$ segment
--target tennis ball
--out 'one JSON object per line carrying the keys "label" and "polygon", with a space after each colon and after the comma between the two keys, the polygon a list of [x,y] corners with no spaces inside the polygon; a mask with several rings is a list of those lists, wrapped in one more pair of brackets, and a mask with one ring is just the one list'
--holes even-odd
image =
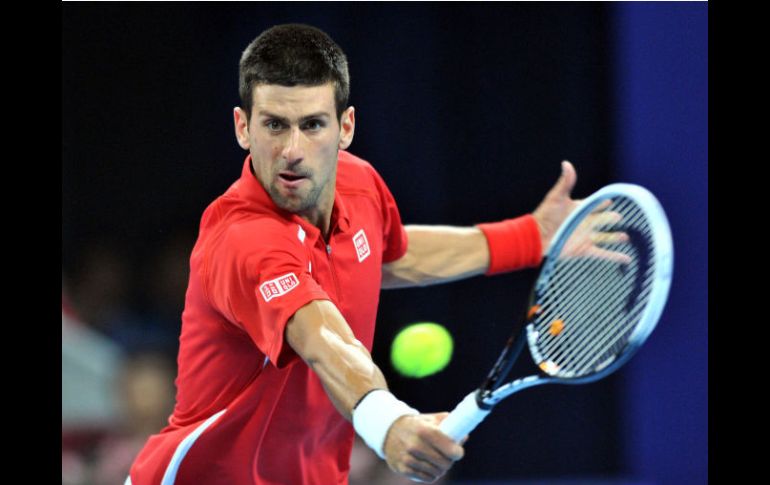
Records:
{"label": "tennis ball", "polygon": [[414,378],[422,378],[436,373],[442,370],[450,361],[453,349],[453,340],[449,332],[442,326],[436,323],[428,322],[422,322],[409,325],[403,329],[396,335],[391,348],[391,361],[394,368],[402,375]]}

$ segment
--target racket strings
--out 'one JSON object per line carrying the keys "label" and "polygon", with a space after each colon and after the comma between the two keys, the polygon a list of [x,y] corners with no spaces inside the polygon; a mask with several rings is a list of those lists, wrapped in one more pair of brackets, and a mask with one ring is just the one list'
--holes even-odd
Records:
{"label": "racket strings", "polygon": [[[592,280],[585,278],[573,278],[573,279],[556,282],[557,287],[543,300],[543,306],[551,310],[544,316],[557,318],[556,311],[556,307],[551,303],[561,301],[564,295],[568,295],[572,299],[584,301],[590,301],[596,298],[607,290],[603,286],[592,284]],[[592,279],[601,281],[610,277],[612,272],[618,269],[609,265],[603,265],[606,267],[592,276]],[[581,305],[577,310],[582,313],[568,315],[573,318],[581,318],[585,312],[592,311],[592,307],[585,305]],[[629,289],[616,284],[613,291],[616,293],[628,290]],[[632,278],[637,272],[637,268],[633,267],[629,272],[627,276]],[[568,314],[571,309],[568,307],[557,308],[561,312]],[[604,294],[605,298],[615,297],[619,297],[614,294]],[[578,288],[576,292],[569,291],[569,287]]]}
{"label": "racket strings", "polygon": [[[530,346],[536,359],[555,363],[553,374],[572,377],[589,374],[603,367],[622,351],[640,319],[650,293],[650,287],[654,273],[650,226],[643,212],[632,199],[619,197],[603,210],[593,212],[580,223],[570,236],[541,287],[537,303],[542,309],[533,323],[536,330],[536,337]],[[631,263],[614,262],[595,254],[580,254],[575,248],[590,248],[596,232],[627,232],[632,240],[595,244],[604,250],[627,255]],[[622,217],[620,222],[604,223],[618,214]]]}
{"label": "racket strings", "polygon": [[[615,301],[615,307],[621,307],[622,299],[627,298],[630,291],[629,285],[622,285],[618,284],[611,286],[607,289],[606,285],[597,285],[590,281],[573,281],[568,282],[579,289],[577,293],[568,295],[570,299],[585,301],[592,301],[601,296],[609,301]],[[566,306],[558,306],[562,292],[553,297],[544,304],[553,309],[543,315],[543,321],[548,322],[561,318],[565,318],[572,322],[585,322],[597,319],[597,312],[600,308],[587,305],[581,305],[573,308]],[[572,346],[578,344],[583,345],[583,339],[594,337],[585,331],[598,328],[592,327],[587,328],[575,325],[570,325],[563,338],[557,334],[558,338],[550,333],[546,335],[541,344],[542,351],[551,351],[555,345],[563,345],[565,338],[582,339],[576,342],[572,342]],[[596,274],[594,279],[598,281],[606,281],[612,274],[606,269]],[[626,277],[633,278],[637,272],[635,267],[627,273]],[[574,338],[572,334],[578,334]]]}
{"label": "racket strings", "polygon": [[[572,258],[560,260],[558,270],[562,278],[557,277],[551,278],[549,290],[544,294],[542,307],[548,309],[541,317],[542,322],[549,322],[556,319],[568,317],[572,321],[586,321],[586,313],[591,312],[596,312],[597,308],[582,303],[594,301],[600,295],[608,301],[616,300],[628,295],[618,295],[619,291],[628,293],[630,286],[619,284],[610,285],[604,284],[595,284],[595,282],[607,282],[614,272],[617,272],[618,264],[605,260],[585,258],[579,259]],[[545,341],[540,344],[543,351],[550,351],[552,345],[557,345],[567,339],[570,335],[583,328],[576,325],[570,325],[562,338],[549,338],[545,334]],[[615,244],[607,247],[607,249],[623,252],[635,260],[637,256],[633,246]],[[631,265],[624,277],[630,279],[636,276],[637,265]],[[568,301],[581,303],[580,305],[564,305]],[[591,336],[582,333],[583,338]],[[577,314],[572,311],[576,307]]]}
{"label": "racket strings", "polygon": [[[648,299],[650,291],[649,283],[651,279],[649,277],[648,284],[638,298],[636,305],[628,309],[624,302],[618,305],[614,314],[608,314],[606,321],[607,330],[595,340],[593,346],[586,351],[583,359],[574,365],[579,366],[577,371],[582,373],[591,371],[595,365],[610,356],[616,355],[621,352],[640,319],[645,306],[644,302]],[[612,322],[625,319],[625,325],[612,325]],[[589,360],[590,355],[594,358]]]}
{"label": "racket strings", "polygon": [[[573,321],[584,321],[588,318],[597,323],[590,328],[594,331],[588,333],[584,332],[577,338],[573,338],[571,344],[581,346],[586,350],[586,354],[595,356],[594,360],[602,358],[600,355],[596,355],[596,347],[608,347],[608,338],[616,334],[607,331],[613,329],[603,324],[603,320],[613,320],[617,318],[618,314],[623,308],[622,302],[617,293],[617,289],[623,287],[616,284],[614,293],[605,293],[604,298],[608,301],[616,301],[615,305],[604,308],[603,317],[597,314],[595,307],[587,317],[585,312],[576,315],[568,312],[569,318]],[[608,280],[606,274],[600,274],[597,280],[606,283],[603,285],[588,285],[605,291],[607,287],[613,287],[606,284]],[[565,359],[561,352],[556,352],[553,357],[561,357],[559,360]],[[587,346],[587,338],[594,342],[593,348]],[[586,283],[572,280],[570,284],[574,285]],[[633,276],[631,273],[626,273],[625,278]],[[580,298],[586,299],[586,295],[581,293]],[[629,294],[629,286],[625,285],[627,287],[625,292]],[[577,326],[571,325],[570,329]],[[582,370],[576,369],[579,373]],[[628,295],[623,295],[624,299]],[[612,351],[611,345],[609,351]],[[566,337],[562,340],[566,341]]]}
{"label": "racket strings", "polygon": [[[568,279],[570,278],[584,278],[588,276],[586,272],[587,267],[593,272],[598,273],[596,266],[606,263],[604,271],[616,270],[618,266],[613,264],[609,261],[595,258],[572,258],[564,256],[563,251],[558,260],[558,264],[572,264],[577,266],[570,268],[561,268],[561,276],[565,279],[561,282],[558,278],[554,281],[553,276],[546,279],[547,283],[551,285],[548,291],[553,296],[557,296],[560,289],[566,288],[574,292],[575,282]],[[627,254],[634,260],[636,256],[633,246],[616,244],[607,245],[606,249]],[[588,238],[587,232],[584,227],[579,227],[573,234],[570,240],[579,240]],[[608,226],[595,228],[600,230],[610,230]],[[603,276],[597,273],[597,277]]]}
{"label": "racket strings", "polygon": [[[562,316],[561,321],[567,321],[572,334],[565,333],[549,339],[549,345],[542,348],[540,353],[547,354],[550,360],[560,363],[560,367],[564,369],[571,368],[573,372],[582,372],[579,368],[581,362],[575,361],[581,357],[576,355],[574,349],[581,349],[581,355],[594,355],[595,349],[591,347],[593,341],[593,346],[601,346],[606,347],[606,339],[614,327],[606,325],[605,321],[616,319],[622,311],[622,305],[614,305],[616,306],[603,308],[604,319],[598,312],[598,308],[585,307],[576,314],[569,311],[559,312],[567,316]],[[592,320],[595,324],[591,327],[578,327],[574,322],[586,322]],[[544,335],[551,336],[550,332]]]}
{"label": "racket strings", "polygon": [[604,367],[607,364],[617,355],[622,351],[623,347],[628,340],[636,324],[635,317],[642,312],[633,311],[628,313],[624,316],[620,313],[624,310],[620,310],[613,315],[616,318],[625,317],[629,324],[625,326],[614,326],[610,324],[606,325],[606,329],[602,334],[595,336],[595,342],[593,346],[582,352],[582,359],[578,360],[572,364],[576,373],[582,375]]}
{"label": "racket strings", "polygon": [[[623,331],[633,329],[614,323],[625,318],[627,322],[633,322],[634,313],[633,308],[630,312],[623,303],[630,295],[630,285],[610,281],[605,277],[600,285],[593,284],[589,286],[603,290],[602,298],[609,303],[603,306],[584,306],[582,311],[575,313],[568,310],[564,312],[571,323],[570,328],[576,328],[575,335],[568,341],[566,335],[561,339],[555,338],[550,340],[562,344],[558,346],[543,347],[551,356],[561,362],[563,367],[571,367],[570,373],[583,373],[591,370],[591,366],[604,358],[602,350],[611,356],[618,350],[617,346],[618,342],[624,343],[629,334]],[[579,322],[585,323],[594,322],[591,326],[579,326],[574,323]],[[580,355],[575,354],[574,349],[580,349]],[[625,276],[632,277],[632,273]],[[592,360],[587,361],[590,355]]]}
{"label": "racket strings", "polygon": [[[558,314],[556,311],[544,312],[540,322],[544,324],[558,320],[572,322],[561,334],[544,333],[540,345],[540,353],[548,353],[556,358],[561,357],[562,351],[565,347],[569,349],[576,346],[585,345],[585,340],[595,337],[594,332],[601,330],[599,326],[588,327],[575,325],[574,322],[596,321],[597,308],[585,305],[573,309],[568,307],[558,307]],[[603,293],[606,298],[615,298],[617,302],[628,293],[627,288],[617,285],[609,291],[613,293],[606,293],[606,289],[599,285],[592,284],[583,281],[576,282],[583,291],[569,297],[589,301]],[[552,300],[559,302],[558,296],[548,300],[543,305],[552,308],[556,308]],[[625,293],[625,295],[618,294]]]}
{"label": "racket strings", "polygon": [[[571,338],[565,334],[562,345],[552,348],[542,351],[547,354],[550,360],[554,360],[560,363],[563,371],[572,374],[587,371],[583,367],[587,358],[592,355],[592,363],[602,358],[601,350],[606,349],[611,353],[616,342],[624,337],[623,333],[624,328],[617,326],[607,325],[607,322],[618,318],[623,311],[617,307],[613,308],[607,308],[603,309],[607,319],[603,319],[594,312],[583,318],[593,320],[596,324],[588,331],[577,332]],[[577,319],[569,314],[567,320],[572,327]],[[608,343],[611,338],[613,343]],[[575,349],[579,350],[578,354]]]}

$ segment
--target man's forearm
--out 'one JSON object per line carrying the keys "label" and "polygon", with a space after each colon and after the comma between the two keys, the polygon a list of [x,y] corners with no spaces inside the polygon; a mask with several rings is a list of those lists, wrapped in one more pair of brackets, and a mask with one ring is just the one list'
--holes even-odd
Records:
{"label": "man's forearm", "polygon": [[[437,427],[444,415],[423,415],[385,390],[387,386],[384,377],[367,350],[355,337],[338,309],[330,301],[312,301],[297,311],[287,324],[285,333],[286,341],[319,377],[330,399],[338,411],[351,422],[359,436],[396,472],[414,479],[431,480],[444,474],[454,462],[463,456],[463,449]],[[426,466],[431,473],[425,473]]]}
{"label": "man's forearm", "polygon": [[319,300],[312,302],[298,310],[286,326],[286,341],[319,377],[330,399],[337,409],[346,419],[350,420],[353,408],[364,394],[374,388],[387,389],[387,384],[381,371],[372,360],[368,351],[361,342],[356,339],[345,320],[333,303]]}
{"label": "man's forearm", "polygon": [[397,261],[383,265],[382,288],[395,288],[413,286],[422,286],[448,282],[482,274],[489,268],[489,250],[485,236],[478,227],[465,227],[422,225],[405,225],[408,236],[408,249],[406,254]]}

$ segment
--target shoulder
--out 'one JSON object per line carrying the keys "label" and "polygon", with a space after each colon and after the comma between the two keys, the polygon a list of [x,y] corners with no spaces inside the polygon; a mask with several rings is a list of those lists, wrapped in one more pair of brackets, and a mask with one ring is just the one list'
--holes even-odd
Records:
{"label": "shoulder", "polygon": [[257,253],[276,248],[288,248],[295,245],[301,245],[301,240],[298,234],[301,230],[299,224],[277,217],[273,217],[266,215],[257,215],[234,221],[223,230],[223,243],[239,252],[248,252]]}
{"label": "shoulder", "polygon": [[300,225],[270,212],[254,212],[253,207],[239,206],[221,197],[210,209],[213,215],[202,230],[201,236],[208,241],[205,246],[207,253],[217,261],[240,261],[262,257],[277,251],[295,252],[303,248]]}
{"label": "shoulder", "polygon": [[374,195],[380,192],[385,185],[385,183],[380,175],[371,163],[346,151],[340,150],[338,158],[337,189],[343,192],[354,192],[369,191]]}
{"label": "shoulder", "polygon": [[369,177],[373,173],[377,173],[371,163],[345,150],[340,150],[338,157],[338,173],[344,173],[349,176],[358,176]]}

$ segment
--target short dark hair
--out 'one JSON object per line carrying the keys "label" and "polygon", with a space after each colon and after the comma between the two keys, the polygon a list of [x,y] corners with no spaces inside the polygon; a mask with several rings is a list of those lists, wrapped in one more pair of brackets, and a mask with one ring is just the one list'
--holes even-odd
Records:
{"label": "short dark hair", "polygon": [[331,81],[335,87],[335,102],[338,120],[347,106],[350,87],[347,60],[343,51],[327,34],[317,28],[302,24],[284,24],[269,28],[252,41],[244,51],[239,64],[239,90],[242,106],[250,120],[253,100],[253,88],[260,84],[275,84],[285,86],[305,85],[310,86],[318,86]]}

